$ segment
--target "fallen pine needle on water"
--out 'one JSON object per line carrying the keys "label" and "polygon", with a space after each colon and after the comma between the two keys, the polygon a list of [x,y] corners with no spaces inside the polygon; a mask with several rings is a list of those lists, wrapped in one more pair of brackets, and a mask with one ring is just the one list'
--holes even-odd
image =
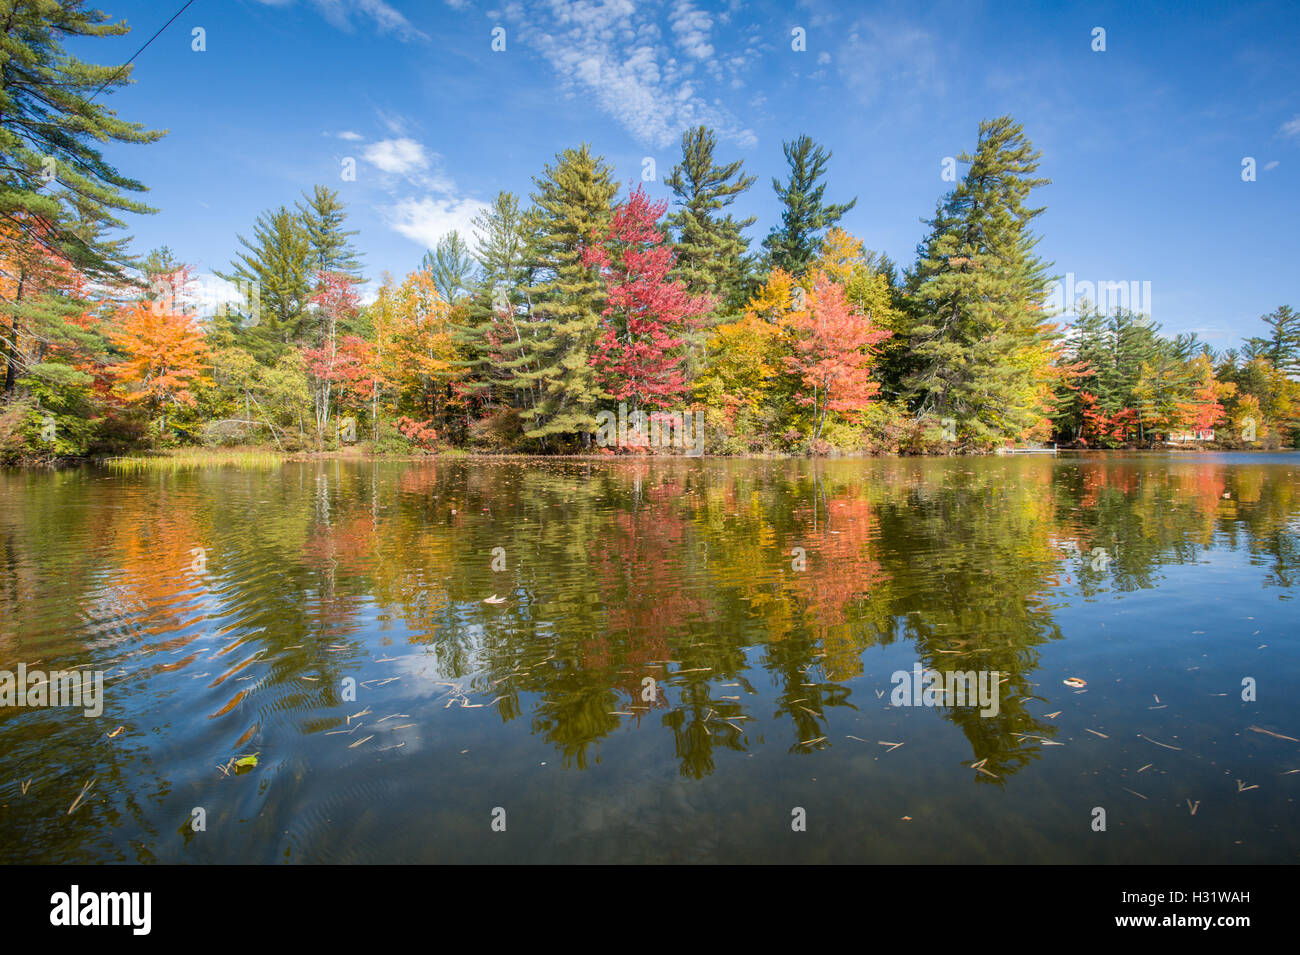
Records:
{"label": "fallen pine needle on water", "polygon": [[1106,739],[1109,739],[1108,735],[1091,729],[1085,728],[1085,731]]}
{"label": "fallen pine needle on water", "polygon": [[1137,734],[1142,738],[1147,740],[1161,747],[1177,751],[1182,751],[1181,748],[1168,744],[1162,743],[1142,734]]}
{"label": "fallen pine needle on water", "polygon": [[83,786],[81,791],[74,800],[67,811],[67,815],[71,815],[93,786],[96,778],[89,778]]}
{"label": "fallen pine needle on water", "polygon": [[1243,780],[1236,780],[1239,793],[1260,788],[1256,783],[1248,786],[1243,785]]}
{"label": "fallen pine needle on water", "polygon": [[118,735],[124,730],[124,726],[119,726],[111,733],[107,735],[107,738],[111,739],[116,737]]}
{"label": "fallen pine needle on water", "polygon": [[1264,729],[1254,725],[1252,725],[1247,728],[1252,731],[1288,741],[1296,742],[1300,742],[1300,740]]}
{"label": "fallen pine needle on water", "polygon": [[1153,764],[1148,763],[1135,772],[1140,773],[1150,768]]}
{"label": "fallen pine needle on water", "polygon": [[369,740],[375,737],[372,735],[366,737],[351,744],[350,744],[348,748],[354,748],[360,745]]}
{"label": "fallen pine needle on water", "polygon": [[905,744],[901,742],[878,741],[878,744],[890,747],[889,753]]}
{"label": "fallen pine needle on water", "polygon": [[1187,804],[1191,815],[1194,816],[1199,806],[1200,799],[1193,803],[1191,799],[1187,799]]}
{"label": "fallen pine needle on water", "polygon": [[1149,798],[1142,794],[1127,788],[1128,787],[1121,787],[1127,791],[1146,800]]}

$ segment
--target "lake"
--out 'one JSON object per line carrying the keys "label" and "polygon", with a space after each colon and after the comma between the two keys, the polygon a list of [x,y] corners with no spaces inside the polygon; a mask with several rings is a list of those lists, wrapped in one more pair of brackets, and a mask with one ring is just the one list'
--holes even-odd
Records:
{"label": "lake", "polygon": [[[0,705],[0,857],[9,862],[648,862],[1293,863],[1300,860],[1300,656],[1295,599],[1300,570],[1300,454],[1119,454],[989,458],[828,460],[439,459],[417,464],[325,460],[261,469],[0,472],[0,672],[100,674],[102,713],[72,706]],[[916,672],[986,677],[992,705],[914,694]]]}

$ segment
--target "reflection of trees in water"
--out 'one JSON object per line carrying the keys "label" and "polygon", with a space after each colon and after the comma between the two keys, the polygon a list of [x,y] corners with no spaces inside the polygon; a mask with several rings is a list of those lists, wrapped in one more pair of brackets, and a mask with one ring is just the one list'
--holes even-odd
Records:
{"label": "reflection of trees in water", "polygon": [[[0,510],[0,666],[44,656],[125,669],[135,680],[117,698],[124,704],[174,694],[204,720],[219,710],[234,679],[212,688],[217,675],[261,650],[240,674],[249,700],[218,719],[231,746],[264,721],[291,719],[297,732],[323,732],[346,724],[339,684],[368,658],[426,653],[431,674],[481,695],[504,722],[523,718],[574,767],[594,765],[600,742],[622,727],[669,729],[682,774],[698,778],[714,772],[718,750],[748,751],[763,720],[785,723],[781,745],[803,755],[822,747],[837,709],[856,708],[854,680],[863,676],[863,651],[907,640],[923,665],[939,671],[994,669],[1005,675],[998,717],[985,718],[973,707],[941,710],[969,739],[973,760],[987,759],[979,781],[995,785],[1037,755],[1035,738],[1055,734],[1027,711],[1040,644],[1060,637],[1049,601],[1064,586],[1086,595],[1158,586],[1161,566],[1200,560],[1213,547],[1242,550],[1267,569],[1264,586],[1293,587],[1300,561],[1296,483],[1287,468],[1151,457],[1063,459],[770,462],[696,461],[556,461],[288,466],[274,475],[224,470],[103,479],[60,475],[12,489]],[[88,754],[104,748],[80,727],[4,716],[0,732],[20,752],[38,738]],[[130,750],[117,744],[101,757],[76,756],[68,765],[98,765],[106,780]],[[196,546],[207,551],[205,574],[187,573]],[[495,547],[505,553],[505,570],[491,569]],[[642,699],[646,676],[658,681],[652,699]]]}

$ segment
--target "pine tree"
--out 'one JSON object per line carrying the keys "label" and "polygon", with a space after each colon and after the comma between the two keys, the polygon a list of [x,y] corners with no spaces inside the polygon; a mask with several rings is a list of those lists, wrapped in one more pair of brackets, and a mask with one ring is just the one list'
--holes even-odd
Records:
{"label": "pine tree", "polygon": [[[284,206],[274,211],[261,214],[255,223],[253,242],[241,235],[236,238],[248,251],[237,254],[230,273],[219,273],[220,277],[243,286],[245,293],[245,335],[247,347],[262,361],[272,364],[288,345],[303,338],[309,322],[308,304],[317,287],[319,274],[310,239],[300,217]],[[251,313],[255,295],[260,308],[256,314]]]}
{"label": "pine tree", "polygon": [[[95,95],[130,84],[130,68],[94,65],[78,59],[64,48],[65,41],[124,35],[130,31],[125,22],[111,23],[105,13],[86,7],[85,0],[11,0],[0,6],[0,232],[0,241],[23,251],[0,249],[0,255],[11,262],[37,255],[80,273],[92,282],[123,280],[130,258],[125,249],[126,238],[108,239],[107,234],[124,226],[120,213],[151,213],[155,210],[127,195],[146,191],[142,184],[121,174],[100,152],[101,143],[151,143],[164,134],[121,119]],[[44,312],[66,314],[68,309],[22,278],[0,305],[0,354],[6,395],[10,394],[30,358],[23,353],[23,339]]]}
{"label": "pine tree", "polygon": [[1300,376],[1300,313],[1295,313],[1288,305],[1283,305],[1260,318],[1269,328],[1271,333],[1267,337],[1250,340],[1260,342],[1259,351],[1276,369],[1290,376]]}
{"label": "pine tree", "polygon": [[535,389],[536,403],[522,412],[526,436],[549,448],[567,437],[580,436],[585,448],[596,428],[597,402],[605,397],[599,386],[591,359],[605,304],[604,287],[594,267],[583,262],[583,249],[605,232],[611,218],[611,202],[617,191],[610,167],[585,144],[578,149],[566,149],[534,181],[537,190],[532,196],[537,215],[536,264],[545,280],[534,291],[534,303],[520,359],[525,359],[513,377],[521,390]]}
{"label": "pine tree", "polygon": [[343,275],[361,282],[361,266],[358,253],[352,245],[350,237],[358,234],[357,230],[346,230],[342,227],[346,219],[346,205],[339,200],[338,193],[322,185],[316,185],[311,196],[304,195],[307,204],[297,203],[297,208],[311,251],[313,272]]}
{"label": "pine tree", "polygon": [[781,225],[773,228],[764,241],[769,267],[778,267],[798,277],[804,274],[820,250],[823,231],[837,223],[842,216],[856,205],[857,198],[843,204],[827,204],[823,202],[825,183],[819,181],[832,154],[813,142],[810,137],[804,135],[782,145],[790,170],[789,183],[783,186],[778,179],[773,178],[773,188],[784,206]]}
{"label": "pine tree", "polygon": [[1031,190],[1048,180],[1033,177],[1039,156],[1010,116],[982,122],[975,156],[961,155],[972,168],[938,208],[929,235],[918,250],[919,260],[909,279],[914,369],[906,383],[917,416],[954,417],[960,441],[986,446],[1006,438],[1020,438],[1041,421],[1045,409],[1038,406],[1043,366],[1026,358],[1042,355],[1042,336],[1048,333],[1041,307],[1050,281],[1043,263],[1032,254],[1037,241],[1028,227],[1040,211],[1024,204]]}
{"label": "pine tree", "polygon": [[434,250],[426,253],[422,261],[422,268],[431,273],[434,285],[444,302],[453,306],[458,299],[469,293],[473,283],[476,263],[468,246],[457,231],[453,230],[438,241]]}
{"label": "pine tree", "polygon": [[750,241],[742,233],[756,221],[755,216],[738,221],[729,214],[721,216],[720,211],[730,205],[756,181],[756,176],[743,174],[743,159],[721,164],[713,162],[717,139],[713,130],[701,126],[687,130],[682,137],[682,159],[663,182],[674,191],[677,209],[665,219],[675,241],[676,265],[673,277],[683,281],[691,294],[713,296],[717,311],[732,310],[743,303],[746,255]]}
{"label": "pine tree", "polygon": [[469,296],[465,322],[454,330],[454,337],[470,375],[460,387],[487,407],[501,402],[519,409],[533,407],[534,388],[519,391],[517,372],[528,372],[531,354],[522,335],[531,313],[531,291],[536,273],[533,218],[520,207],[518,198],[508,191],[502,191],[473,219],[479,277]]}

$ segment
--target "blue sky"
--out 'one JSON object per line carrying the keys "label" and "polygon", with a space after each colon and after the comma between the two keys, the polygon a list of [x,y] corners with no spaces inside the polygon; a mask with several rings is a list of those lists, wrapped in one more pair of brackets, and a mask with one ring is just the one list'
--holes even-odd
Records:
{"label": "blue sky", "polygon": [[[1218,348],[1262,330],[1257,317],[1286,302],[1299,308],[1300,242],[1300,17],[1291,3],[1177,4],[1141,11],[1129,4],[937,3],[919,11],[914,3],[553,1],[528,3],[469,0],[197,0],[137,60],[134,85],[107,98],[121,116],[170,131],[157,145],[109,148],[120,169],[146,183],[159,214],[131,221],[137,251],[164,244],[203,272],[226,267],[260,211],[296,200],[318,182],[341,192],[370,277],[411,271],[440,233],[460,227],[501,188],[527,195],[533,176],[563,148],[587,141],[613,165],[622,184],[640,178],[646,156],[658,167],[651,195],[667,196],[662,180],[678,158],[681,129],[702,122],[719,130],[721,159],[742,158],[759,180],[736,208],[760,219],[750,232],[755,248],[780,214],[770,180],[786,173],[781,143],[805,132],[830,150],[827,201],[859,200],[841,225],[903,266],[911,262],[936,201],[952,184],[941,181],[943,159],[974,147],[980,119],[1011,113],[1043,154],[1040,172],[1054,182],[1036,192],[1041,255],[1079,282],[1150,282],[1152,316],[1169,332],[1196,331]],[[135,27],[128,37],[76,43],[73,52],[97,63],[123,62],[182,5],[182,0],[98,0],[98,6]],[[1254,158],[1256,181],[1242,181],[1244,158]],[[491,49],[496,27],[505,29],[505,52]],[[806,50],[791,49],[795,27],[806,34]],[[1105,29],[1105,52],[1093,51],[1096,27]],[[193,51],[195,28],[203,28],[206,50]],[[356,181],[341,178],[348,158],[355,160]]]}

